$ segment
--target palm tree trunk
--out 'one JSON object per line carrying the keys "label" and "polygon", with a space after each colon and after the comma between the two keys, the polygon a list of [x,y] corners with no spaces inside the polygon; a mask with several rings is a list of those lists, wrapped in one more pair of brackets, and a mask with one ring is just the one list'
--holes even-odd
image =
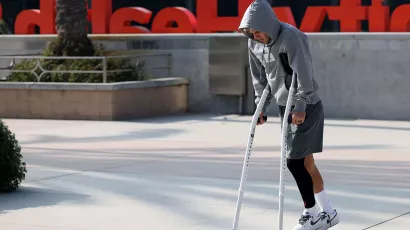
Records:
{"label": "palm tree trunk", "polygon": [[87,11],[86,0],[56,0],[56,29],[58,34],[58,38],[50,44],[52,55],[57,56],[93,56],[95,51],[92,42],[88,37],[87,24],[88,24],[87,17]]}
{"label": "palm tree trunk", "polygon": [[86,0],[56,0],[56,26],[58,35],[67,39],[75,40],[79,40],[84,39],[87,35],[87,15]]}

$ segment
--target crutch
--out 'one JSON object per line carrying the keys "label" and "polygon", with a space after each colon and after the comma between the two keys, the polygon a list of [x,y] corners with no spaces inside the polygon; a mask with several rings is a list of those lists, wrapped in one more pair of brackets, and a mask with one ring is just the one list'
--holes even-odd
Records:
{"label": "crutch", "polygon": [[247,171],[248,169],[251,152],[252,145],[254,137],[257,122],[261,113],[267,97],[270,90],[270,88],[269,84],[267,84],[263,92],[260,100],[257,106],[257,108],[253,116],[249,135],[248,140],[242,172],[241,178],[237,203],[233,226],[232,230],[237,230],[238,223],[240,214],[240,211],[242,203],[242,199],[247,176]]}
{"label": "crutch", "polygon": [[[244,161],[239,191],[234,222],[232,230],[237,230],[238,222],[239,219],[242,201],[249,163],[251,152],[252,145],[255,131],[256,123],[259,117],[269,91],[268,85],[264,90],[257,108],[252,120],[249,138]],[[289,116],[292,96],[294,91],[294,85],[296,81],[296,76],[294,72],[292,75],[292,81],[287,101],[282,127],[281,157],[281,160],[279,194],[280,199],[279,204],[279,230],[283,230],[283,214],[284,192],[285,189],[284,184],[284,172],[286,165],[286,154],[285,141],[287,137],[287,130],[286,128],[288,120],[287,117]]]}
{"label": "crutch", "polygon": [[281,145],[281,164],[280,173],[279,196],[279,207],[278,226],[278,230],[282,230],[283,228],[283,220],[284,200],[284,194],[285,190],[284,181],[284,171],[287,167],[286,162],[286,145],[285,145],[288,133],[287,130],[288,123],[288,119],[290,112],[292,98],[294,93],[294,89],[296,88],[296,74],[294,71],[292,74],[292,81],[291,86],[289,90],[289,94],[287,100],[285,111],[282,122],[281,134],[282,138]]}

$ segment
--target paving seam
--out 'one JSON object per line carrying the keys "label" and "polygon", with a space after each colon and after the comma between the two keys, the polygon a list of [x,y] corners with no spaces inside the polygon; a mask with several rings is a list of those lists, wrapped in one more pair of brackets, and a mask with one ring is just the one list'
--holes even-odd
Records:
{"label": "paving seam", "polygon": [[366,228],[365,228],[361,230],[366,230],[380,225],[383,224],[384,224],[390,221],[406,215],[410,214],[410,212],[409,212],[402,214],[398,216],[392,218],[376,224]]}

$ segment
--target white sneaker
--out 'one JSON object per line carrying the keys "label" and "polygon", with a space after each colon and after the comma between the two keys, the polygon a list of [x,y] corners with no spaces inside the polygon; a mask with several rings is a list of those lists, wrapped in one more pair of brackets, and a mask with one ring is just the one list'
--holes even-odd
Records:
{"label": "white sneaker", "polygon": [[326,219],[319,218],[322,216],[316,215],[314,216],[308,213],[309,214],[302,215],[300,219],[299,218],[299,223],[292,229],[295,230],[321,230],[326,229],[326,223],[327,225]]}
{"label": "white sneaker", "polygon": [[334,212],[330,214],[331,213],[324,212],[320,212],[319,215],[322,220],[324,220],[323,222],[326,227],[325,229],[331,228],[332,227],[336,225],[340,222],[339,216],[335,208],[334,211]]}

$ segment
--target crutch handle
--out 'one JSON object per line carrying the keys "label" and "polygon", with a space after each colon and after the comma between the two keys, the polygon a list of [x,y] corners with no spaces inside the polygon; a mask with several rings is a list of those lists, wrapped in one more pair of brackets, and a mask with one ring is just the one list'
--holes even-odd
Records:
{"label": "crutch handle", "polygon": [[288,124],[292,124],[292,114],[289,114],[288,117],[288,122],[287,120]]}

